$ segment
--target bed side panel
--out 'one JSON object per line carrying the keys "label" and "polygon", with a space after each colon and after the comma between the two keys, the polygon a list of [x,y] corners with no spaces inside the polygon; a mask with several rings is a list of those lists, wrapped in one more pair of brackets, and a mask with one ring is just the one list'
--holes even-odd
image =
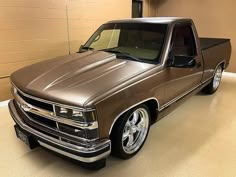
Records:
{"label": "bed side panel", "polygon": [[224,63],[224,68],[225,68],[229,65],[229,61],[231,54],[231,45],[229,41],[228,41],[207,49],[202,51],[202,53],[204,60],[204,65],[203,82],[213,77],[214,72],[219,63]]}

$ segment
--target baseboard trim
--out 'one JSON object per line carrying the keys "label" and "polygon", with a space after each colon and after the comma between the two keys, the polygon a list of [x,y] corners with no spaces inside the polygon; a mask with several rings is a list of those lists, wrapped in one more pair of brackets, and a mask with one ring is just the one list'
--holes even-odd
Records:
{"label": "baseboard trim", "polygon": [[11,100],[8,100],[0,102],[0,108],[5,107],[9,104],[7,103]]}
{"label": "baseboard trim", "polygon": [[223,72],[223,75],[232,77],[236,77],[236,73],[228,72]]}

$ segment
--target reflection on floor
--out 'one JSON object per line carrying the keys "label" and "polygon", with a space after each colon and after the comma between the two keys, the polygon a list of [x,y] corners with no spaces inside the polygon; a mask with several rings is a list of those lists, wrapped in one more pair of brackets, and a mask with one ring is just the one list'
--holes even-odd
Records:
{"label": "reflection on floor", "polygon": [[227,177],[236,175],[236,113],[236,77],[228,76],[223,77],[222,83],[216,94],[210,96],[198,95],[191,98],[166,117],[151,127],[150,133],[145,145],[141,151],[132,159],[124,161],[111,157],[108,158],[106,167],[98,171],[89,171],[82,168],[75,164],[61,158],[40,148],[30,151],[26,145],[16,138],[13,127],[14,123],[9,115],[7,107],[0,108],[0,170],[0,176],[25,176],[29,177],[66,176],[83,176],[116,177],[125,176],[133,177],[144,176],[148,177],[151,176],[155,177],[160,176],[180,177],[211,176]]}

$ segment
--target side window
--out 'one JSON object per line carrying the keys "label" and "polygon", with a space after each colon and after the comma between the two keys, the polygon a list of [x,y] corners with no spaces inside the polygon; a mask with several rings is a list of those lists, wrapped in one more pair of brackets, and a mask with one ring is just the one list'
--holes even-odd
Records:
{"label": "side window", "polygon": [[196,54],[196,50],[195,41],[192,29],[191,24],[186,24],[188,25],[176,25],[174,29],[174,32],[172,38],[172,50],[171,55],[174,56],[195,56]]}

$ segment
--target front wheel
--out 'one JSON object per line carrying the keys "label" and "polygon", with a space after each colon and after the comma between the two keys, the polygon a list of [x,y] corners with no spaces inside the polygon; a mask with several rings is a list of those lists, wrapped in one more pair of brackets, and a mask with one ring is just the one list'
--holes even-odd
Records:
{"label": "front wheel", "polygon": [[202,92],[206,94],[213,94],[218,88],[220,84],[223,70],[221,65],[219,66],[218,66],[215,72],[214,76],[212,80],[207,86],[203,88]]}
{"label": "front wheel", "polygon": [[130,158],[136,154],[142,147],[147,137],[149,131],[150,123],[150,113],[148,107],[145,105],[141,105],[135,108],[134,108],[123,115],[114,126],[111,136],[112,148],[112,154],[123,159],[127,159]]}

